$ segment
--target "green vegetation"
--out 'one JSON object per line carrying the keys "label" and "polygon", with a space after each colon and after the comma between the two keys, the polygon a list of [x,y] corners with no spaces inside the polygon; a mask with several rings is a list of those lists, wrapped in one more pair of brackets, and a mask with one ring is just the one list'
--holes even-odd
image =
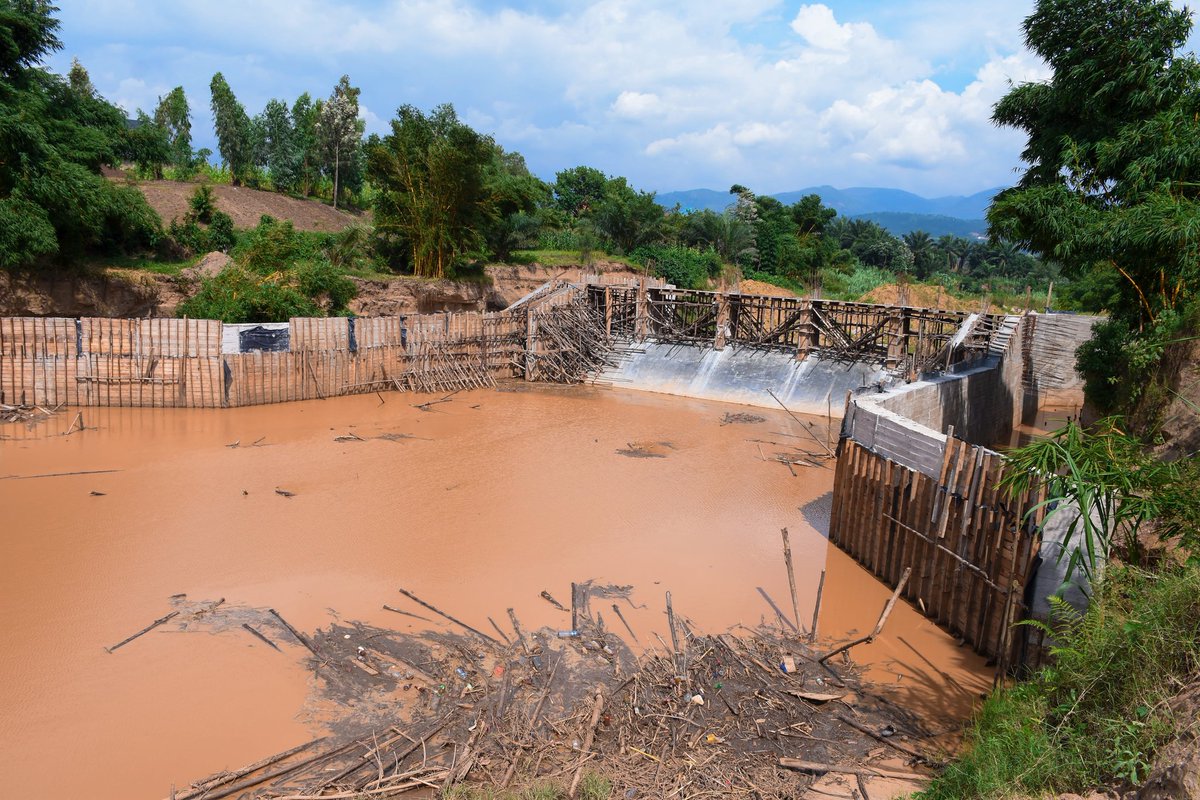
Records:
{"label": "green vegetation", "polygon": [[1140,421],[1151,423],[1163,393],[1140,391],[1146,384],[1165,381],[1152,367],[1161,355],[1161,343],[1193,331],[1200,266],[1200,150],[1200,61],[1180,51],[1192,27],[1190,12],[1162,0],[1073,2],[1044,0],[1024,24],[1026,43],[1054,69],[1049,82],[1016,86],[996,107],[995,120],[1029,135],[1023,157],[1029,166],[1018,187],[999,194],[988,216],[993,232],[1060,264],[1068,275],[1119,288],[1106,297],[1110,319],[1082,360],[1094,401],[1106,412],[1134,412]]}
{"label": "green vegetation", "polygon": [[1165,702],[1200,666],[1200,565],[1166,567],[1154,572],[1114,564],[1096,588],[1089,612],[1081,616],[1065,603],[1059,603],[1054,665],[1012,688],[999,690],[986,702],[969,737],[967,754],[948,768],[921,797],[927,800],[959,800],[963,798],[999,798],[1055,792],[1084,792],[1107,783],[1137,784],[1145,779],[1155,751],[1170,738],[1180,720],[1172,719]]}
{"label": "green vegetation", "polygon": [[0,4],[0,268],[27,268],[71,262],[89,254],[127,252],[155,245],[162,224],[138,191],[117,185],[101,177],[100,167],[117,162],[127,145],[125,116],[95,93],[84,69],[76,63],[71,81],[36,67],[43,58],[62,46],[56,36],[59,23],[51,15],[55,8],[40,0],[8,0]]}
{"label": "green vegetation", "polygon": [[265,216],[257,227],[244,235],[231,253],[234,263],[216,276],[204,279],[198,293],[181,305],[180,314],[199,318],[218,319],[228,322],[256,322],[284,320],[296,316],[318,316],[343,313],[357,290],[346,272],[370,266],[369,238],[362,229],[353,227],[337,234],[297,233],[290,222],[279,222]]}
{"label": "green vegetation", "polygon": [[1084,428],[1074,425],[1012,453],[1008,487],[1018,491],[1042,480],[1051,502],[1072,501],[1087,512],[1068,530],[1069,569],[1083,569],[1094,579],[1088,611],[1082,616],[1054,597],[1055,619],[1042,629],[1055,641],[1052,665],[1017,686],[1000,690],[987,701],[969,738],[969,750],[922,795],[930,800],[967,797],[994,798],[1067,791],[1084,792],[1100,786],[1135,787],[1146,779],[1157,752],[1190,720],[1171,719],[1168,700],[1195,679],[1200,666],[1200,455],[1186,453],[1173,462],[1160,461],[1146,446],[1158,440],[1158,410],[1175,398],[1200,415],[1200,408],[1172,388],[1192,349],[1198,314],[1200,188],[1200,62],[1178,52],[1191,30],[1190,14],[1163,0],[1041,0],[1024,25],[1026,42],[1054,71],[1049,82],[1017,86],[996,106],[995,121],[1027,132],[1027,171],[1018,186],[999,195],[988,215],[993,233],[1058,264],[1074,284],[1075,299],[1107,308],[1111,317],[1077,353],[1089,400],[1102,410],[1122,413]]}

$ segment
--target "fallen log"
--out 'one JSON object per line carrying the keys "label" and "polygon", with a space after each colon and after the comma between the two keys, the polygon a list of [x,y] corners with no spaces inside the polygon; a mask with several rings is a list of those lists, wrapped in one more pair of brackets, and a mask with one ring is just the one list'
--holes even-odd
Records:
{"label": "fallen log", "polygon": [[105,650],[110,653],[142,636],[157,627],[165,623],[179,614],[179,611],[173,611],[156,620],[149,625],[132,635],[110,647],[106,647]]}
{"label": "fallen log", "polygon": [[304,646],[315,656],[321,658],[320,654],[312,643],[283,618],[275,609],[271,608],[267,610]]}

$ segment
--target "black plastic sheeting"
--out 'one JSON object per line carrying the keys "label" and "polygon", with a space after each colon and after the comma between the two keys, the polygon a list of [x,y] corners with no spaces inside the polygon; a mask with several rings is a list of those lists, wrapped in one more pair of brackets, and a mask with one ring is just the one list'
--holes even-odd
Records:
{"label": "black plastic sheeting", "polygon": [[239,331],[239,350],[243,353],[258,351],[267,352],[287,352],[290,347],[290,334],[288,328],[269,329],[261,326]]}
{"label": "black plastic sheeting", "polygon": [[348,326],[348,340],[350,352],[357,352],[356,330],[354,317],[347,318]]}

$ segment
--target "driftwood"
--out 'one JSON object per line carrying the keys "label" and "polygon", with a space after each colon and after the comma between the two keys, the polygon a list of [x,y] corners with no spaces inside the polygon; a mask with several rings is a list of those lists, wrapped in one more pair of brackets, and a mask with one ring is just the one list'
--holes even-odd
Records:
{"label": "driftwood", "polygon": [[583,767],[588,759],[604,704],[604,697],[602,687],[597,687],[595,694],[593,709],[581,750],[580,755],[568,793],[568,798],[575,798],[577,791],[582,775]]}
{"label": "driftwood", "polygon": [[621,621],[635,643],[640,643],[635,633],[627,621],[617,604],[613,602],[612,607],[613,610]]}
{"label": "driftwood", "polygon": [[883,777],[918,782],[924,782],[929,780],[929,776],[919,773],[879,768],[857,767],[813,762],[792,758],[780,758],[778,762],[781,767],[818,773],[834,772],[865,777]]}
{"label": "driftwood", "polygon": [[826,571],[822,570],[818,586],[811,627],[809,634],[809,641],[812,642],[816,639],[818,628],[818,622],[822,599],[824,586],[826,575]]}
{"label": "driftwood", "polygon": [[110,647],[104,648],[107,652],[111,653],[170,620],[179,614],[179,611],[173,611],[156,620],[149,625],[125,639]]}
{"label": "driftwood", "polygon": [[15,479],[13,480],[61,477],[84,475],[105,474],[121,472],[121,469],[105,469],[101,470],[90,470],[56,473],[29,475],[10,475],[0,477],[0,480]]}
{"label": "driftwood", "polygon": [[432,622],[428,618],[403,610],[393,607],[387,604],[383,604],[383,609],[399,614],[407,616],[427,622]]}
{"label": "driftwood", "polygon": [[857,645],[873,642],[880,634],[911,574],[911,567],[906,567],[893,593],[887,602],[875,627],[868,635],[851,641],[832,650],[819,658],[818,662],[823,664],[833,656],[846,651]]}
{"label": "driftwood", "polygon": [[821,447],[825,450],[829,457],[836,457],[834,452],[828,445],[813,434],[807,423],[801,420],[783,404],[783,403],[768,387],[767,391],[772,397],[789,416],[800,425],[803,430]]}
{"label": "driftwood", "polygon": [[202,796],[208,797],[207,793],[211,790],[239,779],[254,772],[270,766],[307,749],[325,740],[325,737],[321,737],[253,763],[214,779],[197,782],[195,788],[181,794],[173,794],[173,800],[189,800]]}
{"label": "driftwood", "polygon": [[798,634],[803,632],[800,619],[798,605],[798,599],[788,530],[786,527],[781,529],[783,544],[785,561],[794,617]]}
{"label": "driftwood", "polygon": [[478,630],[429,604],[403,588],[398,588],[399,592],[420,605],[451,622],[480,637],[495,645],[500,645],[499,641],[489,635]]}
{"label": "driftwood", "polygon": [[866,735],[892,748],[934,768],[944,767],[944,763],[933,759],[917,751],[893,741],[891,737],[884,736],[839,713],[836,718],[845,724]]}
{"label": "driftwood", "polygon": [[568,610],[547,591],[543,590],[539,595],[558,609],[564,612]]}
{"label": "driftwood", "polygon": [[282,652],[278,646],[272,641],[259,631],[254,628],[247,623],[243,623],[242,627],[259,639],[277,651]]}
{"label": "driftwood", "polygon": [[274,616],[293,636],[315,656],[321,658],[320,654],[312,643],[283,618],[275,609],[271,608],[267,611]]}

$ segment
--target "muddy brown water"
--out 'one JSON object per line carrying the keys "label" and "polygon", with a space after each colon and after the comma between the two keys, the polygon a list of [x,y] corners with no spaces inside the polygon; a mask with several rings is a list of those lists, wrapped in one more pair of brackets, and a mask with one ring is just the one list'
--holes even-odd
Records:
{"label": "muddy brown water", "polygon": [[[425,412],[411,405],[425,398],[395,394],[226,410],[86,409],[87,430],[66,435],[75,413],[63,413],[32,429],[0,428],[0,559],[5,575],[0,584],[0,783],[6,796],[154,799],[218,769],[230,769],[308,740],[323,730],[299,646],[273,651],[247,634],[184,631],[168,623],[111,654],[104,650],[169,611],[173,594],[276,609],[304,632],[344,619],[417,632],[426,624],[381,609],[384,603],[425,614],[396,591],[405,588],[482,630],[513,606],[525,627],[569,628],[569,617],[539,597],[543,589],[568,604],[571,580],[634,585],[623,612],[644,641],[667,634],[662,593],[672,591],[675,608],[707,633],[776,618],[771,603],[791,613],[779,529],[789,527],[805,624],[811,615],[820,571],[828,571],[819,629],[831,642],[870,630],[890,591],[824,538],[820,516],[832,486],[834,470],[796,467],[797,477],[771,457],[803,432],[783,411],[755,410],[765,422],[720,424],[743,407],[632,392],[516,385],[508,391],[463,392]],[[854,651],[893,699],[919,710],[934,728],[955,728],[991,681],[982,660],[902,602],[878,642]],[[25,477],[87,470],[117,471],[60,477]]]}

